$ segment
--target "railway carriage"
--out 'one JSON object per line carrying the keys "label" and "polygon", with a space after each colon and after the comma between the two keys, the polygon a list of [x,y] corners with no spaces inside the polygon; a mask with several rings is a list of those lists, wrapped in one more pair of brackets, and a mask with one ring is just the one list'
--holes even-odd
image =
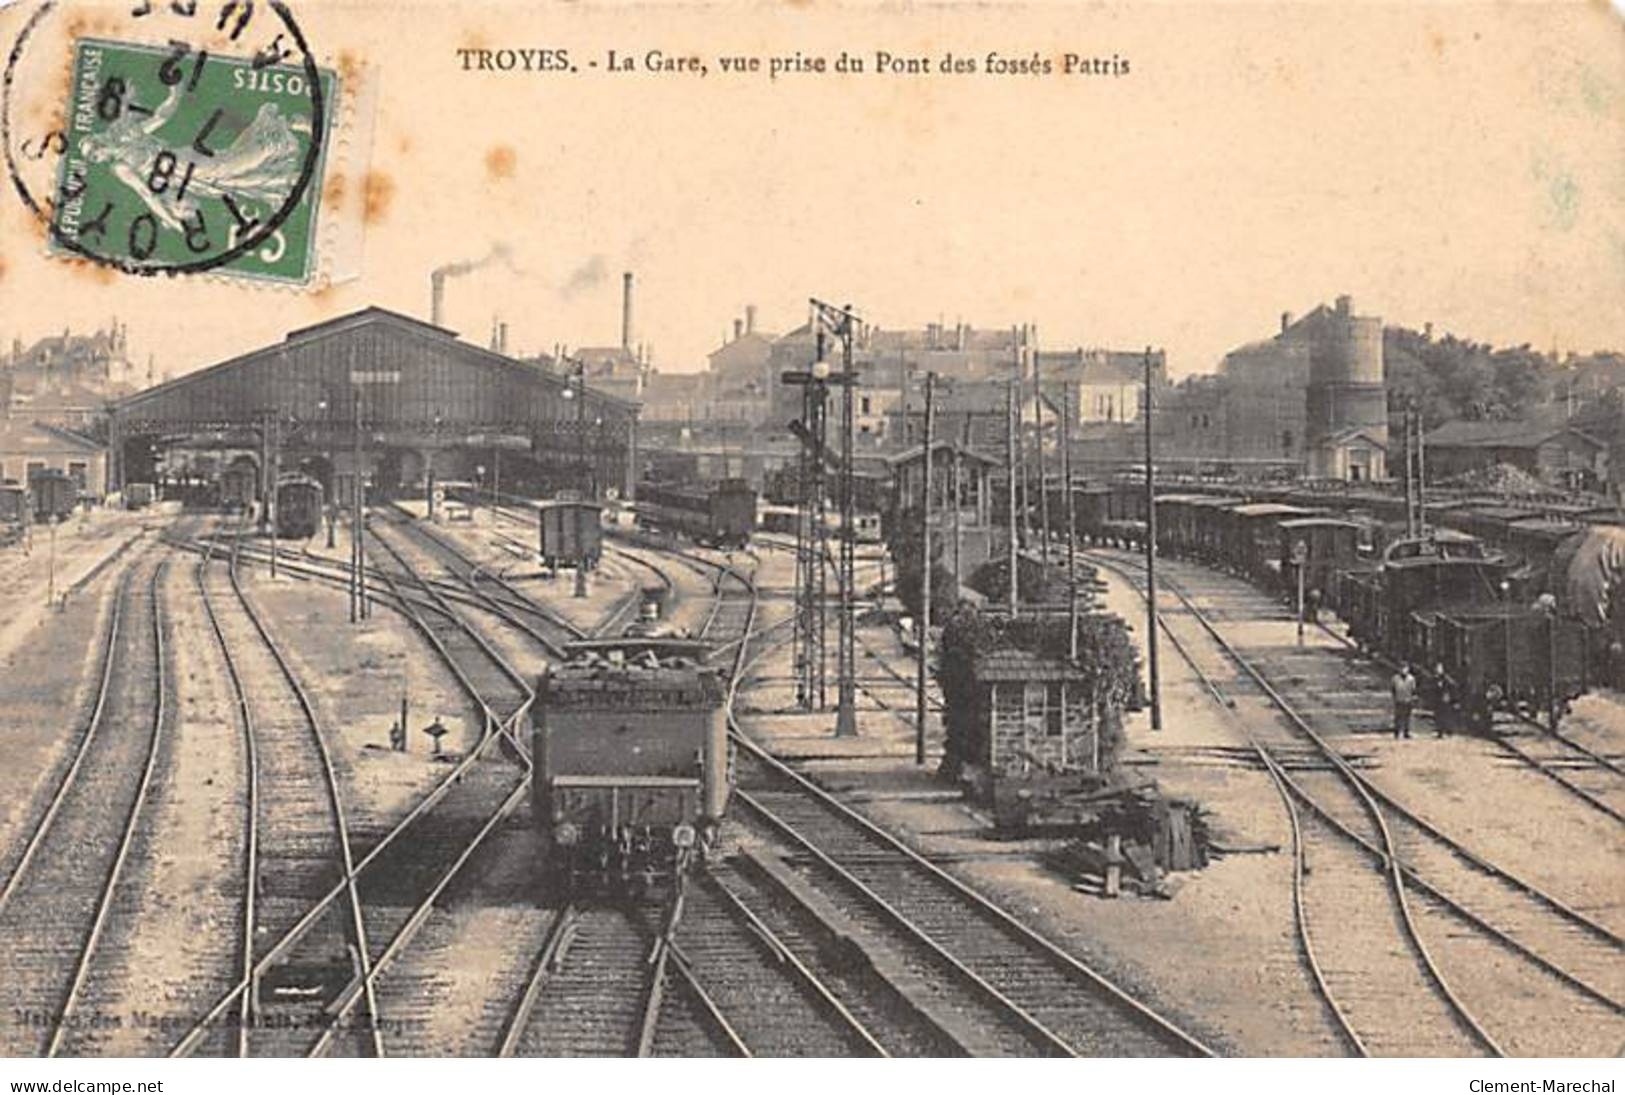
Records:
{"label": "railway carriage", "polygon": [[226,513],[236,513],[244,511],[252,504],[257,489],[258,469],[251,464],[233,463],[221,472],[219,486],[219,504]]}
{"label": "railway carriage", "polygon": [[316,533],[321,523],[324,495],[321,482],[307,475],[296,473],[282,477],[277,485],[275,516],[278,537],[293,540],[307,539]]}
{"label": "railway carriage", "polygon": [[732,745],[727,736],[724,681],[702,661],[710,646],[694,639],[628,636],[570,644],[567,659],[542,675],[533,711],[534,817],[540,838],[543,873],[552,884],[574,891],[624,892],[645,890],[672,881],[713,847],[730,797],[733,771]]}
{"label": "railway carriage", "polygon": [[647,483],[639,485],[637,508],[639,523],[648,528],[681,534],[704,546],[733,549],[746,546],[757,523],[757,493],[745,479],[722,479],[714,485],[674,483]]}

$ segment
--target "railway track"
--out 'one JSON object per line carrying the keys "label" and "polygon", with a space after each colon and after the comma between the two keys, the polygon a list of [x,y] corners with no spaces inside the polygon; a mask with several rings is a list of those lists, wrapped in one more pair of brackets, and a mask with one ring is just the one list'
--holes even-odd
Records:
{"label": "railway track", "polygon": [[[1218,702],[1231,711],[1290,805],[1296,798],[1310,813],[1291,812],[1296,835],[1295,906],[1305,965],[1352,1049],[1372,1054],[1583,1053],[1587,1031],[1597,1040],[1589,1052],[1616,1048],[1625,1033],[1619,979],[1621,940],[1605,927],[1467,849],[1395,801],[1349,765],[1272,682],[1226,638],[1176,581],[1164,586],[1182,607],[1159,613],[1161,627]],[[1297,764],[1288,776],[1285,761],[1307,741],[1328,764],[1311,768]],[[1561,1046],[1537,1041],[1542,1019],[1568,1016]],[[1091,559],[1121,575],[1145,597],[1137,571],[1098,554]],[[1381,945],[1397,933],[1405,949]]]}
{"label": "railway track", "polygon": [[781,643],[754,626],[754,611],[734,661],[728,698],[729,729],[741,754],[733,807],[747,816],[757,833],[790,853],[790,865],[815,889],[839,897],[837,904],[871,938],[895,956],[904,975],[931,998],[931,1013],[954,1017],[940,1022],[939,1033],[969,1053],[1015,1055],[1209,1055],[1203,1043],[1007,913],[1003,909],[766,752],[745,733],[733,712],[734,699],[754,664]]}
{"label": "railway track", "polygon": [[835,1057],[888,1055],[862,1020],[858,1019],[808,965],[804,963],[738,893],[738,884],[727,871],[703,872],[688,888],[675,934],[692,974],[753,1055],[777,1057]]}
{"label": "railway track", "polygon": [[666,932],[649,927],[657,913],[645,906],[565,904],[555,914],[537,960],[497,1045],[497,1056],[651,1056],[662,1050],[684,1056],[749,1055],[693,975],[686,958]]}
{"label": "railway track", "polygon": [[168,718],[169,682],[165,648],[166,615],[162,587],[168,559],[140,557],[119,582],[101,654],[101,668],[91,714],[46,808],[0,892],[0,968],[7,970],[0,991],[8,1020],[0,1047],[13,1056],[50,1056],[78,1052],[95,1044],[98,1020],[83,993],[101,941],[115,912],[115,898],[150,792]]}
{"label": "railway track", "polygon": [[[283,939],[298,922],[310,902],[342,882],[344,897],[308,926],[289,959],[341,960],[366,976],[371,956],[360,898],[354,882],[355,858],[348,819],[327,733],[279,643],[242,586],[236,550],[217,569],[207,554],[197,565],[195,579],[210,626],[226,664],[247,751],[242,977],[250,978],[257,959],[258,938]],[[236,1055],[286,1056],[300,1051],[319,1015],[320,1004],[291,997],[280,1005],[272,999],[239,996],[235,1031],[225,1030]],[[379,1055],[376,999],[366,994],[367,1024],[358,1032],[355,1049]],[[224,589],[209,576],[216,569],[224,570]]]}
{"label": "railway track", "polygon": [[[460,617],[447,606],[409,597],[385,576],[386,595],[436,652],[483,718],[485,728],[473,746],[460,758],[448,758],[446,774],[397,822],[376,832],[360,826],[354,835],[356,856],[353,868],[305,911],[303,916],[257,958],[252,969],[195,1024],[172,1050],[173,1056],[202,1052],[229,1012],[242,1007],[242,996],[254,982],[296,955],[300,940],[353,886],[366,924],[366,958],[349,984],[323,1007],[320,1020],[299,1047],[310,1056],[354,1052],[357,1038],[366,1038],[374,1052],[387,1053],[392,1036],[407,1045],[429,1021],[408,999],[390,996],[386,975],[409,949],[413,939],[436,911],[436,904],[525,794],[530,763],[519,730],[529,708],[529,689],[517,675],[496,683],[493,657],[473,640],[451,647]],[[448,958],[415,954],[418,962]],[[480,687],[497,688],[489,697]]]}
{"label": "railway track", "polygon": [[1555,782],[1589,807],[1620,823],[1625,825],[1625,766],[1576,740],[1520,714],[1518,730],[1510,730],[1498,725],[1495,733],[1496,739],[1504,748]]}
{"label": "railway track", "polygon": [[[1498,713],[1491,733],[1505,753],[1551,780],[1580,804],[1625,825],[1625,765],[1554,729],[1522,710]],[[1317,623],[1315,630],[1352,651],[1360,651],[1356,643],[1323,623]],[[1377,673],[1369,673],[1365,682],[1374,695],[1386,696],[1386,681]],[[1216,585],[1202,590],[1186,578],[1181,587],[1189,596],[1212,597]],[[1363,652],[1370,662],[1390,672],[1398,666],[1380,653]],[[1228,616],[1227,608],[1207,608],[1209,615],[1223,622]],[[1276,619],[1285,620],[1296,618],[1288,609],[1276,603]],[[1125,561],[1136,567],[1138,561]],[[1197,565],[1181,563],[1182,567]]]}
{"label": "railway track", "polygon": [[[412,519],[373,521],[369,533],[425,592],[441,590],[439,586],[428,581],[428,568],[438,568],[482,606],[520,632],[554,658],[562,656],[565,644],[587,637],[586,633],[524,594],[506,578],[481,568],[446,538]],[[390,536],[384,537],[383,528],[390,529]]]}

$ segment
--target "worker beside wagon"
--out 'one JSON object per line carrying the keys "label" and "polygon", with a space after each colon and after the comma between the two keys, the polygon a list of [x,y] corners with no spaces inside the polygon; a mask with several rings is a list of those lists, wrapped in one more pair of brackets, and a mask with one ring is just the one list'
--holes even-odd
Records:
{"label": "worker beside wagon", "polygon": [[1442,739],[1449,736],[1455,716],[1455,697],[1443,662],[1437,662],[1433,672],[1433,706],[1436,737]]}
{"label": "worker beside wagon", "polygon": [[1407,662],[1401,665],[1391,680],[1391,692],[1394,709],[1394,735],[1396,740],[1410,738],[1410,721],[1418,684]]}

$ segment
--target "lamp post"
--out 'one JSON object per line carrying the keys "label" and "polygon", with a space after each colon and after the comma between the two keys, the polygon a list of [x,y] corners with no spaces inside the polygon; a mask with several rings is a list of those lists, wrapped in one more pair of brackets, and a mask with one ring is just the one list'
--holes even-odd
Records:
{"label": "lamp post", "polygon": [[443,421],[443,416],[437,413],[432,420],[431,444],[427,452],[426,467],[426,491],[427,515],[430,522],[434,523],[436,512],[434,458]]}
{"label": "lamp post", "polygon": [[327,481],[324,487],[324,512],[326,520],[326,545],[329,550],[335,548],[336,502],[336,478],[334,466],[332,442],[332,403],[325,393],[317,404],[323,423],[324,454],[327,465]]}
{"label": "lamp post", "polygon": [[1305,633],[1305,572],[1309,553],[1307,543],[1301,539],[1294,542],[1291,555],[1296,571],[1297,617],[1296,637],[1298,645],[1303,646]]}
{"label": "lamp post", "polygon": [[[596,485],[589,483],[594,476],[589,476],[585,428],[586,394],[585,378],[586,362],[569,358],[561,354],[560,361],[573,366],[573,376],[566,383],[561,393],[562,398],[575,401],[576,409],[576,427],[578,463],[580,465],[584,500],[596,497]],[[573,596],[584,599],[588,594],[584,560],[577,560]]]}
{"label": "lamp post", "polygon": [[1512,627],[1510,590],[1512,585],[1504,578],[1499,584],[1503,605],[1504,658],[1505,662],[1504,675],[1503,700],[1508,710],[1512,710],[1514,701],[1512,668],[1513,662]]}

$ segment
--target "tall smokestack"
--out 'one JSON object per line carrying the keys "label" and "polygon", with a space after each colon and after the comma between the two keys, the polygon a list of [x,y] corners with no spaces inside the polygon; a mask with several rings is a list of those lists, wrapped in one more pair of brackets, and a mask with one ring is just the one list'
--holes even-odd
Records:
{"label": "tall smokestack", "polygon": [[443,325],[444,296],[445,292],[445,269],[436,269],[431,274],[431,312],[430,321],[432,325],[438,327]]}
{"label": "tall smokestack", "polygon": [[631,351],[633,313],[633,274],[629,271],[623,274],[623,309],[621,345],[623,350]]}
{"label": "tall smokestack", "polygon": [[745,334],[754,333],[756,326],[756,319],[757,309],[755,304],[747,304],[745,311]]}
{"label": "tall smokestack", "polygon": [[736,342],[742,335],[744,327],[744,322],[736,318],[733,322],[733,338]]}

